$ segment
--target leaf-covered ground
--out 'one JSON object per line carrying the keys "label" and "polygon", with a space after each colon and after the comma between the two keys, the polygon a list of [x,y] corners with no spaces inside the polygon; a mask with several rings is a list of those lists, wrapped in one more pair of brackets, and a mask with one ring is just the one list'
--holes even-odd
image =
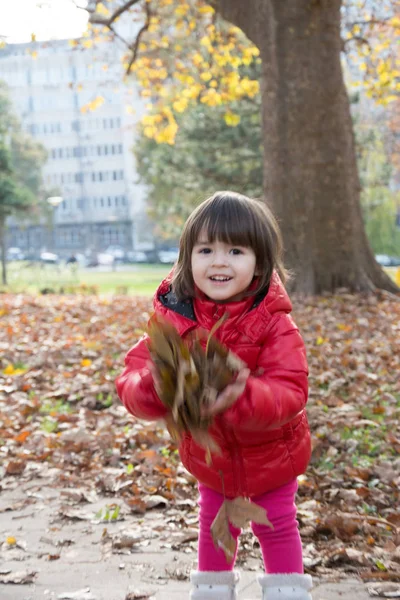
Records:
{"label": "leaf-covered ground", "polygon": [[[45,471],[53,474],[55,487],[72,490],[63,517],[72,518],[82,510],[77,503],[90,502],[91,494],[107,499],[108,513],[96,516],[105,520],[117,519],[120,511],[139,515],[163,505],[174,509],[174,524],[179,523],[180,543],[194,550],[197,522],[195,481],[181,468],[175,447],[159,425],[136,422],[121,405],[115,393],[114,380],[122,367],[124,354],[145,328],[151,309],[150,299],[120,297],[106,300],[93,297],[3,296],[0,303],[0,489],[5,490],[20,479],[25,481]],[[313,457],[307,474],[300,479],[298,512],[307,572],[321,575],[335,571],[358,573],[365,578],[400,579],[400,300],[384,294],[366,296],[343,294],[334,296],[294,301],[294,315],[307,344],[310,367],[310,396],[308,412],[313,436]],[[242,536],[239,564],[245,565],[251,556],[259,558],[259,551],[250,534]],[[123,499],[122,507],[112,502],[116,496]],[[0,540],[12,547],[16,540]]]}

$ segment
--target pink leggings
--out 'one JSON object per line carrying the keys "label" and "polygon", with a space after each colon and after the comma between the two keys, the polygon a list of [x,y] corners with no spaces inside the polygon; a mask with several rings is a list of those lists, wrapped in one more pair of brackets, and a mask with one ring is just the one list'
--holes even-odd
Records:
{"label": "pink leggings", "polygon": [[[261,546],[265,569],[266,573],[303,573],[302,547],[296,517],[295,495],[297,491],[297,480],[293,480],[284,486],[251,499],[255,503],[266,509],[268,517],[275,529],[252,522],[251,527]],[[237,543],[235,556],[231,562],[227,562],[223,551],[214,546],[210,530],[211,525],[224,499],[222,495],[210,489],[203,484],[199,484],[200,500],[200,512],[199,517],[200,527],[198,547],[198,571],[225,571],[232,570],[235,563],[237,551]],[[241,530],[230,524],[230,532],[237,542]]]}

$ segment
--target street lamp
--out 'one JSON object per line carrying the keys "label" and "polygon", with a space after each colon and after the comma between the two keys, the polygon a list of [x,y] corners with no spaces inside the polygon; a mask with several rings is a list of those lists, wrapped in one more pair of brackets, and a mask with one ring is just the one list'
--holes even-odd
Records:
{"label": "street lamp", "polygon": [[63,201],[63,198],[60,196],[52,196],[47,198],[47,202],[52,206],[55,208]]}
{"label": "street lamp", "polygon": [[64,199],[60,196],[52,196],[47,198],[47,202],[51,205],[53,209],[52,212],[52,240],[53,252],[55,248],[55,234],[54,236],[55,223],[54,212],[57,207],[63,200]]}

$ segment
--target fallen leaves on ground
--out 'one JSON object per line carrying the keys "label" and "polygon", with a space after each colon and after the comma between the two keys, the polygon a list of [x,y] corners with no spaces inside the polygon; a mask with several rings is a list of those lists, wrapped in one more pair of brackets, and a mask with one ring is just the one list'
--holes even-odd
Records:
{"label": "fallen leaves on ground", "polygon": [[[144,332],[151,310],[151,300],[126,297],[112,298],[5,295],[1,296],[0,349],[0,486],[4,492],[16,482],[44,475],[53,477],[53,489],[63,490],[64,513],[59,518],[77,518],[98,512],[98,498],[102,504],[101,521],[112,516],[119,505],[118,519],[127,513],[141,515],[156,507],[164,512],[165,521],[147,521],[142,540],[113,538],[108,542],[112,552],[135,551],[152,536],[160,536],[160,546],[194,550],[197,525],[196,481],[181,467],[175,446],[161,426],[139,422],[129,416],[117,398],[113,382],[123,366],[123,355]],[[299,479],[298,514],[307,571],[319,575],[336,572],[355,573],[377,579],[384,574],[393,581],[400,572],[400,302],[386,294],[360,295],[344,294],[294,301],[294,316],[306,341],[310,366],[310,396],[308,411],[313,438],[313,456],[308,472]],[[237,563],[243,566],[250,557],[261,555],[250,533],[243,534]],[[19,550],[3,540],[2,553]],[[33,493],[25,502],[38,502]]]}
{"label": "fallen leaves on ground", "polygon": [[12,572],[11,571],[5,572],[0,572],[0,583],[21,584],[30,584],[34,582],[37,574],[35,571],[21,570],[22,571]]}

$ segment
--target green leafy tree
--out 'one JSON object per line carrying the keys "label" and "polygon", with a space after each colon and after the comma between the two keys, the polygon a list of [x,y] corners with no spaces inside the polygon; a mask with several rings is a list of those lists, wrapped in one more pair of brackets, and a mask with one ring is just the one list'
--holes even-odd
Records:
{"label": "green leafy tree", "polygon": [[48,155],[42,145],[34,141],[32,137],[23,132],[19,122],[13,113],[11,103],[8,97],[7,89],[4,84],[0,84],[0,238],[3,285],[7,283],[6,258],[6,221],[9,216],[15,214],[37,214],[42,206],[40,193],[42,185],[41,169]]}
{"label": "green leafy tree", "polygon": [[227,107],[212,108],[198,104],[180,116],[178,121],[179,127],[174,146],[159,143],[146,137],[143,130],[135,147],[139,175],[149,188],[148,198],[149,214],[155,224],[155,233],[158,237],[176,241],[179,237],[183,224],[193,208],[206,196],[211,194],[217,189],[231,189],[257,197],[262,197],[262,140],[259,105],[259,100],[244,100],[239,104],[234,103],[230,105],[232,112],[240,117],[240,122],[234,127],[226,123],[223,117]]}
{"label": "green leafy tree", "polygon": [[377,115],[375,122],[368,121],[362,122],[362,114],[357,114],[355,130],[356,134],[360,179],[362,187],[361,200],[364,220],[369,241],[376,254],[400,255],[400,231],[396,225],[397,206],[400,200],[400,193],[392,190],[390,186],[393,176],[393,165],[390,159],[390,149],[385,142],[386,131],[381,118]]}
{"label": "green leafy tree", "polygon": [[[253,100],[243,99],[239,105],[229,105],[230,112],[239,115],[239,124],[234,127],[227,124],[223,117],[227,107],[212,108],[197,105],[182,114],[178,120],[178,130],[174,146],[166,144],[159,144],[145,136],[143,128],[135,149],[139,175],[148,188],[147,203],[157,237],[175,244],[179,237],[184,221],[199,201],[216,189],[232,189],[258,197],[262,195],[262,134],[259,113],[259,97]],[[362,189],[361,200],[364,220],[369,241],[375,253],[400,254],[400,233],[395,226],[396,208],[396,195],[390,188],[393,167],[391,162],[390,149],[385,138],[389,135],[384,113],[376,109],[371,102],[360,102],[357,94],[352,99],[355,114],[353,120],[356,139],[356,149]]]}

